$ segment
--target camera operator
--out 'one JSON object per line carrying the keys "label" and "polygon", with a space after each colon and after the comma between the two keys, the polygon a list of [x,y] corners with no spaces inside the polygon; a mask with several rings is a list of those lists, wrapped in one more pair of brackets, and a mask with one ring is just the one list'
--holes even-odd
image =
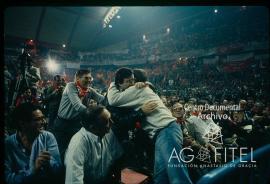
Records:
{"label": "camera operator", "polygon": [[20,68],[18,69],[20,69],[20,73],[24,76],[26,71],[26,69],[30,69],[32,65],[33,61],[33,59],[31,57],[32,52],[34,48],[34,45],[30,43],[26,43],[24,47],[23,52],[18,58]]}
{"label": "camera operator", "polygon": [[35,49],[33,42],[29,41],[25,46],[22,54],[17,58],[19,65],[18,77],[14,82],[14,88],[11,92],[13,95],[11,103],[11,108],[14,108],[16,99],[17,99],[18,95],[22,94],[22,90],[26,88],[30,88],[33,95],[36,96],[37,86],[37,82],[41,79],[40,72],[39,68],[33,66],[32,64],[34,63],[32,58],[31,55],[34,55]]}
{"label": "camera operator", "polygon": [[45,94],[45,101],[43,101],[47,104],[48,114],[48,119],[49,117],[48,124],[48,128],[49,130],[53,127],[53,123],[57,115],[58,110],[60,103],[62,95],[65,85],[60,75],[55,75],[53,79],[53,83],[52,86],[49,86]]}

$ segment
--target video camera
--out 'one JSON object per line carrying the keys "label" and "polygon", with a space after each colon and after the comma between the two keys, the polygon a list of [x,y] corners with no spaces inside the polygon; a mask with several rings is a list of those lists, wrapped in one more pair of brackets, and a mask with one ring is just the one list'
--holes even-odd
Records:
{"label": "video camera", "polygon": [[27,69],[30,69],[32,65],[34,62],[31,55],[32,51],[35,48],[33,43],[34,42],[30,41],[24,44],[23,53],[18,57],[18,61],[20,66],[20,71],[23,75],[25,74]]}

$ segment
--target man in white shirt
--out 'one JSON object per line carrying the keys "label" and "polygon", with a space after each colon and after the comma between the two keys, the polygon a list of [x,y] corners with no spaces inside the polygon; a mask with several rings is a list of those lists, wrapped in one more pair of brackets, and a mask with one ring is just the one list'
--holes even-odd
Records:
{"label": "man in white shirt", "polygon": [[66,184],[74,183],[79,184],[85,184],[92,183],[90,184],[103,183],[113,183],[111,171],[117,159],[121,157],[123,151],[117,139],[114,134],[111,130],[111,124],[112,122],[110,118],[111,116],[109,111],[105,107],[101,106],[95,106],[91,110],[87,110],[85,117],[83,119],[83,126],[72,138],[67,149],[65,157],[66,174],[65,181]]}

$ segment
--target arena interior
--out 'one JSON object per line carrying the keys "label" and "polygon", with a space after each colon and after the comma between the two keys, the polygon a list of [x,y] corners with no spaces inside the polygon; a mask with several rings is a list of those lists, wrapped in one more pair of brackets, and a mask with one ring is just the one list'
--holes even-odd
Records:
{"label": "arena interior", "polygon": [[7,7],[4,12],[4,68],[5,144],[4,181],[9,184],[47,183],[86,184],[106,184],[140,184],[229,183],[243,183],[265,184],[270,182],[270,116],[269,65],[269,8],[262,6],[75,6],[29,6],[17,7]]}

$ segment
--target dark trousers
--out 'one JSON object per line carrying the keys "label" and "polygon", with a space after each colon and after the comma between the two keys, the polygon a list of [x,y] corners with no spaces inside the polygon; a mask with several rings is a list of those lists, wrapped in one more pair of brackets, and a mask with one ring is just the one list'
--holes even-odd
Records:
{"label": "dark trousers", "polygon": [[54,127],[54,123],[57,116],[57,110],[53,111],[52,111],[48,113],[48,130],[51,131],[52,131]]}
{"label": "dark trousers", "polygon": [[62,161],[64,161],[64,158],[65,152],[71,139],[73,135],[79,131],[82,126],[81,124],[81,120],[79,118],[71,120],[66,120],[59,117],[58,116],[55,120],[54,124],[53,133],[57,141],[60,154]]}

